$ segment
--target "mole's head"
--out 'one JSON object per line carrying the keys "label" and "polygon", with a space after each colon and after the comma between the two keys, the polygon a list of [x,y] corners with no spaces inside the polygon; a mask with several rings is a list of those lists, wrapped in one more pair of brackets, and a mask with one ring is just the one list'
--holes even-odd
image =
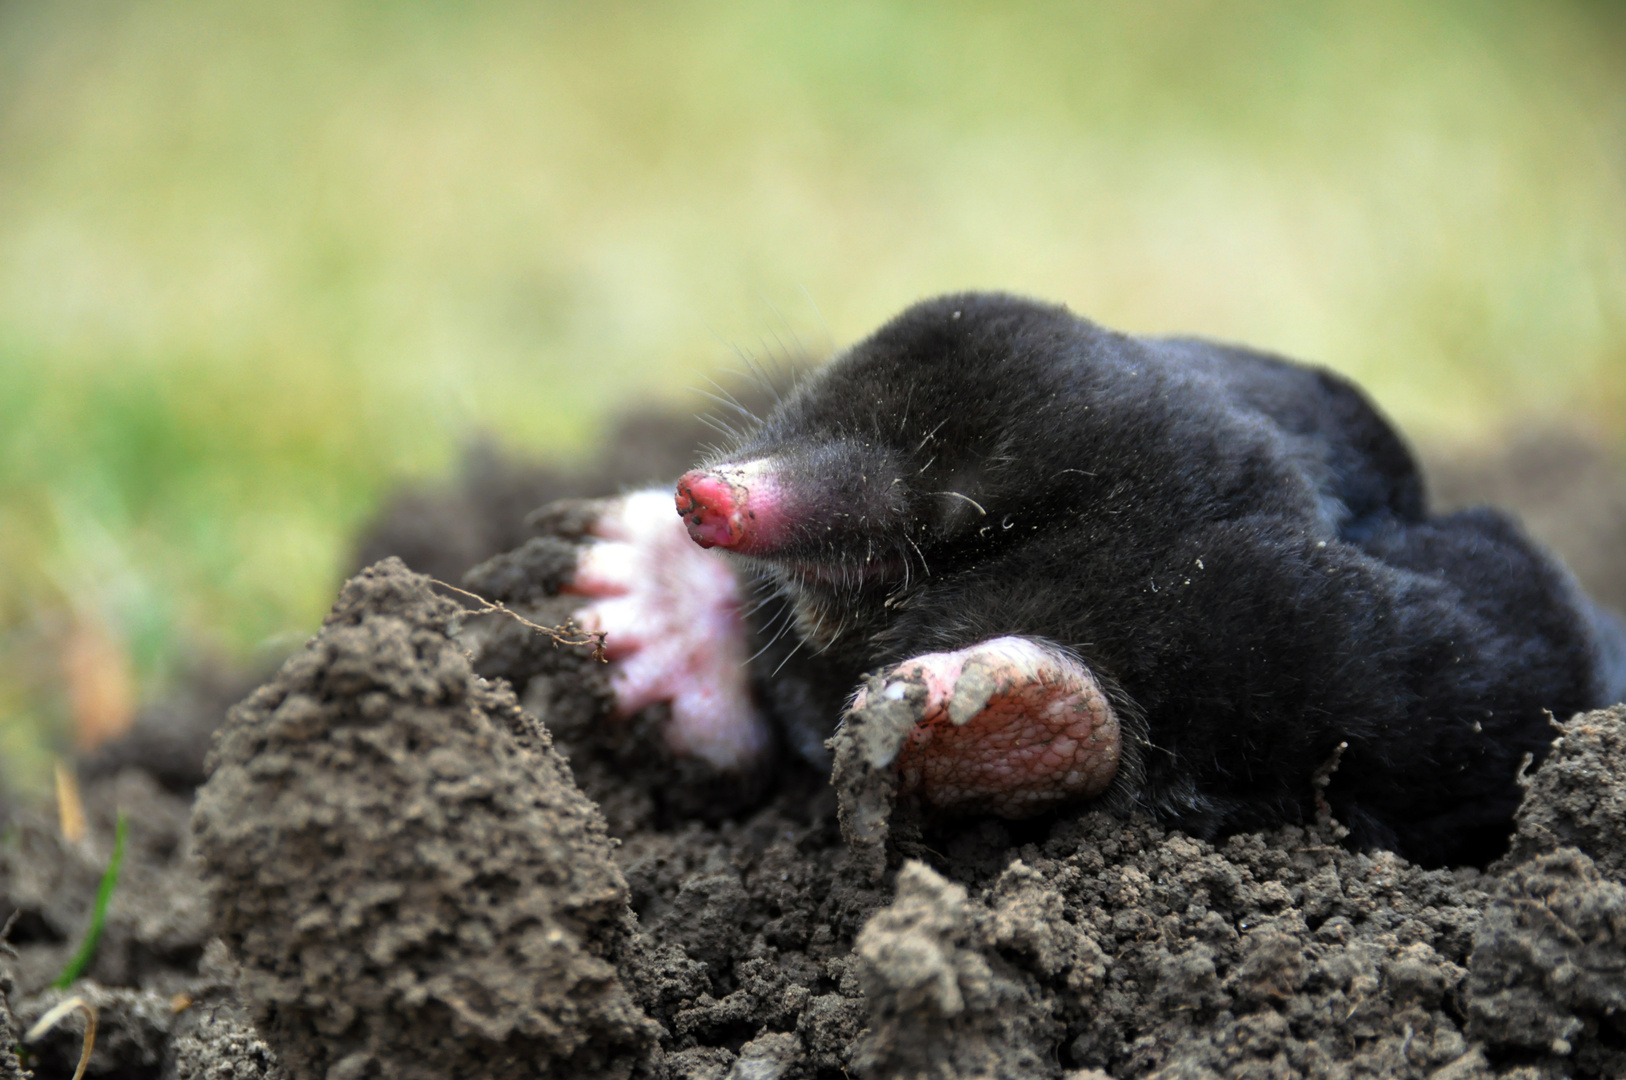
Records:
{"label": "mole's head", "polygon": [[821,596],[847,605],[886,598],[924,576],[942,572],[1006,540],[1017,521],[1030,525],[1046,506],[1031,482],[1037,459],[1057,456],[1051,425],[1060,422],[1055,380],[1067,377],[1083,324],[1063,310],[999,295],[971,294],[933,300],[913,307],[804,382],[737,443],[680,478],[676,506],[696,543],[726,550],[766,565],[779,581],[803,598]]}

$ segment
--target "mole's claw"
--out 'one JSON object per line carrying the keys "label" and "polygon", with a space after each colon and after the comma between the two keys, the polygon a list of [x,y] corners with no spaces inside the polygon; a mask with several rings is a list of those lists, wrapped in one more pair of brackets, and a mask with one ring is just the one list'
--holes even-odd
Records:
{"label": "mole's claw", "polygon": [[672,714],[664,732],[673,752],[702,758],[723,771],[743,771],[757,764],[771,744],[767,727],[750,698],[745,669],[747,653],[737,578],[721,558],[695,546],[671,511],[671,496],[663,489],[602,500],[603,510],[591,527],[573,578],[562,590],[588,600],[573,616],[584,629],[604,633],[616,714],[626,716],[663,701],[669,703]]}
{"label": "mole's claw", "polygon": [[[919,719],[897,757],[901,790],[934,808],[990,812],[1010,818],[1030,816],[1062,801],[1099,796],[1111,785],[1120,764],[1122,731],[1106,695],[1090,671],[1070,653],[1032,639],[1004,636],[953,652],[926,654],[901,663],[884,675],[880,694],[903,700],[911,684],[924,687]],[[868,690],[861,692],[853,706],[863,707]]]}

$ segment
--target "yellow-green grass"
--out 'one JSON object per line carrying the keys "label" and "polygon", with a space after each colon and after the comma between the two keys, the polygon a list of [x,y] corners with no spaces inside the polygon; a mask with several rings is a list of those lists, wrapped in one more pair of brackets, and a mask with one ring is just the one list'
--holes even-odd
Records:
{"label": "yellow-green grass", "polygon": [[0,7],[0,743],[14,783],[31,784],[43,748],[62,740],[62,696],[52,651],[72,619],[101,618],[128,647],[147,695],[197,649],[242,653],[310,631],[331,596],[354,532],[395,482],[447,473],[471,433],[489,431],[532,453],[575,454],[606,409],[635,396],[674,397],[745,352],[848,343],[911,300],[947,288],[996,287],[1043,295],[1127,330],[1222,335],[1350,371],[1413,433],[1433,439],[1481,439],[1537,415],[1620,435],[1626,410],[1626,12],[1600,3],[791,3],[571,4],[88,3],[59,0]]}

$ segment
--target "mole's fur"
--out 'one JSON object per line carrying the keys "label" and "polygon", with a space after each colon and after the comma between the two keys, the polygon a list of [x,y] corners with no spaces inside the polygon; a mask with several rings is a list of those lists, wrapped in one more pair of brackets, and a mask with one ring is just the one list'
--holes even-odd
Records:
{"label": "mole's fur", "polygon": [[1548,720],[1612,701],[1626,683],[1626,633],[1506,516],[1486,508],[1432,517],[1412,453],[1355,387],[1337,375],[1253,352],[1193,340],[1136,338],[1102,329],[1061,309],[1001,295],[960,294],[918,304],[815,374],[703,469],[770,460],[776,486],[771,539],[737,560],[771,595],[752,619],[765,647],[752,666],[756,695],[793,744],[815,759],[862,675],[916,656],[1016,634],[1064,646],[1089,666],[1127,721],[1122,774],[1129,799],[1163,819],[1201,836],[1314,818],[1314,775],[1347,742],[1324,796],[1357,845],[1390,847],[1421,863],[1485,862],[1505,848],[1524,756],[1541,759],[1553,735]]}

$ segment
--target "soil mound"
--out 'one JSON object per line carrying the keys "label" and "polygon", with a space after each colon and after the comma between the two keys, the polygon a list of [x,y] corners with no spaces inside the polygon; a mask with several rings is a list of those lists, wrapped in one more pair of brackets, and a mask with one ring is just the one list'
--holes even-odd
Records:
{"label": "soil mound", "polygon": [[655,1029],[632,1002],[617,975],[633,926],[625,881],[612,860],[602,817],[576,786],[545,730],[521,710],[508,687],[480,680],[447,628],[461,612],[397,560],[387,560],[348,583],[319,635],[268,683],[229,713],[211,758],[211,779],[199,790],[193,824],[216,929],[240,963],[239,985],[260,1030],[295,1077],[533,1076],[541,1066],[560,1076],[627,1076],[652,1042]]}

